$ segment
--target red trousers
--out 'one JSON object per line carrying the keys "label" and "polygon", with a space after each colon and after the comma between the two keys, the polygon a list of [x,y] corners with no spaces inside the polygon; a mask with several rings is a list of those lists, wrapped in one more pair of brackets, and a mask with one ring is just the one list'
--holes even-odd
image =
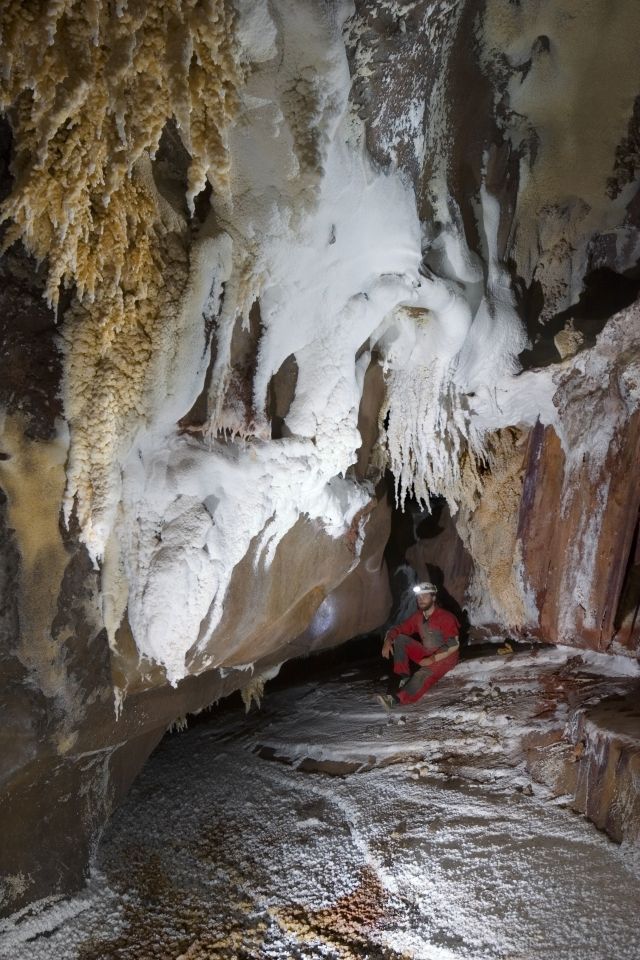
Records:
{"label": "red trousers", "polygon": [[[459,661],[459,651],[455,650],[447,657],[426,667],[420,667],[402,689],[397,694],[399,702],[404,704],[415,703],[443,676],[453,668]],[[410,662],[418,663],[430,654],[419,641],[404,635],[400,635],[395,638],[394,645],[394,673],[405,676],[411,673]]]}

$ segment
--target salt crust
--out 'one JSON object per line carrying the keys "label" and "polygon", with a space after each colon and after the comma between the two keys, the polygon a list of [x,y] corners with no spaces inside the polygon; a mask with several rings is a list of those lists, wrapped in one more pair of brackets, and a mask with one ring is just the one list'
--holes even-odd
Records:
{"label": "salt crust", "polygon": [[[313,4],[279,2],[272,22],[266,4],[252,6],[250,21],[239,19],[239,38],[253,38],[252,24],[276,23],[280,56],[255,65],[242,96],[239,122],[230,135],[232,210],[226,223],[233,248],[216,280],[226,284],[224,303],[217,327],[217,363],[212,380],[210,444],[175,435],[174,422],[182,412],[172,404],[157,403],[152,428],[140,433],[137,444],[123,464],[122,500],[114,535],[120,548],[105,557],[105,593],[114,600],[107,615],[112,635],[127,601],[131,626],[140,654],[164,665],[172,683],[186,674],[185,655],[196,640],[202,649],[221,617],[223,600],[233,569],[257,537],[257,561],[269,563],[280,540],[301,515],[320,521],[330,535],[340,536],[372,495],[370,489],[344,477],[360,443],[356,422],[362,386],[362,364],[355,366],[355,354],[398,303],[418,301],[422,284],[419,274],[421,234],[412,193],[397,177],[374,172],[363,151],[361,133],[348,112],[349,78],[339,19],[331,21]],[[268,382],[287,356],[294,352],[299,369],[296,396],[286,422],[294,436],[280,441],[262,440],[258,424],[250,441],[220,442],[216,430],[225,423],[225,386],[231,334],[238,315],[245,315],[259,291],[263,332],[255,381],[255,408],[263,417]],[[168,373],[168,384],[191,383],[194,400],[203,383],[192,376],[201,358],[184,354]],[[269,53],[263,32],[256,39],[262,59]],[[292,95],[300,76],[313,78]],[[224,223],[224,203],[216,212]],[[309,142],[307,127],[316,131]]]}
{"label": "salt crust", "polygon": [[[567,960],[635,960],[640,929],[635,907],[637,858],[631,845],[619,848],[591,825],[556,802],[518,766],[517,741],[533,728],[539,733],[549,721],[535,715],[540,696],[545,700],[545,675],[576,654],[571,648],[548,648],[506,662],[498,657],[464,662],[404,717],[388,716],[376,702],[370,682],[352,674],[322,686],[308,684],[268,695],[262,712],[245,718],[242,707],[166,740],[146,766],[105,837],[89,888],[80,897],[37,905],[0,924],[0,957],[15,960],[75,960],[94,936],[133,954],[177,955],[172,943],[186,939],[193,953],[265,957],[282,960],[298,954],[310,958],[376,955],[432,960],[504,960],[508,957]],[[376,879],[386,908],[378,923],[368,925],[366,948],[345,947],[358,932],[356,913],[347,911],[336,942],[326,942],[333,930],[291,928],[284,920],[293,905],[301,905],[303,917],[332,906],[358,889],[365,867]],[[255,747],[269,745],[293,764],[305,758],[363,763],[363,773],[331,778],[260,758]],[[628,682],[628,666],[595,654],[595,660],[613,676],[603,691]],[[142,864],[157,882],[152,901],[135,876]],[[225,939],[238,921],[243,939],[235,944]],[[395,749],[397,764],[384,766]],[[201,905],[207,920],[197,923]]]}

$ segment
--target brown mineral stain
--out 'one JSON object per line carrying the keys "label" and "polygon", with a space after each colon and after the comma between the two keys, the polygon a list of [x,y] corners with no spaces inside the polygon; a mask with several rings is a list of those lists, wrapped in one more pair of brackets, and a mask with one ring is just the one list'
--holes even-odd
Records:
{"label": "brown mineral stain", "polygon": [[52,697],[59,695],[64,686],[65,670],[59,642],[53,640],[51,630],[63,576],[68,560],[60,532],[59,520],[65,483],[66,440],[59,437],[51,441],[34,441],[25,435],[25,425],[20,416],[7,416],[4,421],[0,447],[7,459],[0,460],[0,485],[7,496],[9,525],[13,529],[21,560],[21,578],[19,604],[21,634],[18,651],[21,662],[34,673],[45,696]]}
{"label": "brown mineral stain", "polygon": [[113,887],[128,895],[123,907],[121,929],[105,939],[95,935],[80,946],[78,960],[113,960],[124,955],[131,960],[149,960],[160,957],[164,960],[251,960],[263,955],[262,946],[267,925],[250,901],[239,891],[230,886],[222,914],[199,890],[174,885],[160,857],[140,844],[128,849],[126,868],[117,867],[117,872],[110,872],[109,881]]}
{"label": "brown mineral stain", "polygon": [[[337,950],[342,960],[356,960],[363,955],[362,950],[367,947],[367,955],[374,955],[369,952],[372,946],[371,933],[388,914],[387,895],[374,871],[366,866],[361,873],[361,880],[352,892],[338,899],[332,906],[316,910],[300,905],[277,909],[272,913],[282,928],[294,934],[304,942],[320,941]],[[386,954],[383,948],[376,948],[375,956],[398,956],[397,952]]]}
{"label": "brown mineral stain", "polygon": [[[614,226],[620,217],[607,192],[608,179],[613,173],[617,147],[627,133],[638,86],[637,39],[640,26],[640,7],[633,3],[612,4],[607,0],[585,0],[581,3],[556,3],[546,0],[533,4],[509,4],[496,0],[489,0],[482,23],[484,50],[501,51],[512,64],[522,64],[523,70],[513,70],[508,92],[510,106],[525,128],[528,123],[536,130],[537,153],[518,199],[518,258],[524,263],[529,255],[535,265],[537,244],[549,252],[555,242],[554,255],[545,266],[547,286],[562,280],[554,260],[567,259],[598,225]],[[567,210],[573,209],[571,222],[567,222]]]}

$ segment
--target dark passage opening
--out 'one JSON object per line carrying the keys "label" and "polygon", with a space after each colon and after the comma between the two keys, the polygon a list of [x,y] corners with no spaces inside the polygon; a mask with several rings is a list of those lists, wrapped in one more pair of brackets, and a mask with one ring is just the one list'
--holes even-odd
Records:
{"label": "dark passage opening", "polygon": [[[402,511],[394,504],[390,536],[385,553],[393,599],[391,619],[395,623],[414,610],[414,599],[410,588],[417,582],[426,580],[438,587],[438,602],[440,606],[454,614],[461,624],[461,646],[468,644],[470,624],[467,612],[462,605],[473,567],[472,561],[458,533],[444,497],[433,497],[430,511],[425,509],[413,497],[407,500]],[[390,495],[393,503],[393,479],[389,476]]]}
{"label": "dark passage opening", "polygon": [[545,323],[540,323],[539,316],[543,303],[542,292],[539,283],[534,282],[523,296],[521,305],[532,347],[525,350],[518,357],[524,369],[546,366],[560,361],[561,357],[554,342],[554,337],[569,325],[584,337],[584,348],[594,346],[597,337],[610,317],[635,302],[640,292],[640,267],[626,274],[620,274],[604,267],[593,271],[585,278],[583,291],[578,302]]}
{"label": "dark passage opening", "polygon": [[634,650],[640,642],[640,518],[636,524],[618,607],[614,623],[616,639],[624,646]]}

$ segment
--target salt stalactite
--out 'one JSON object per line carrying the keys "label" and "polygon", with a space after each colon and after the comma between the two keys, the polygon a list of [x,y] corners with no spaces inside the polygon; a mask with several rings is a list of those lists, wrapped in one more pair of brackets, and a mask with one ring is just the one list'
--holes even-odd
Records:
{"label": "salt stalactite", "polygon": [[124,181],[119,192],[129,200],[126,231],[131,250],[120,274],[120,283],[116,289],[99,286],[92,301],[75,300],[66,315],[62,333],[66,359],[64,375],[65,413],[70,425],[72,440],[68,459],[65,513],[69,519],[77,493],[76,513],[90,552],[100,555],[112,521],[112,511],[117,499],[120,463],[128,451],[131,431],[146,417],[146,403],[156,371],[156,363],[170,343],[178,323],[180,303],[187,279],[187,257],[180,231],[166,229],[170,221],[155,192],[149,169],[140,160],[130,177]]}
{"label": "salt stalactite", "polygon": [[[508,280],[496,256],[496,204],[484,191],[478,212],[487,248],[485,266],[469,252],[457,219],[447,212],[446,184],[441,188],[440,234],[425,244],[412,188],[396,173],[385,174],[372,166],[363,147],[364,131],[348,105],[351,85],[340,26],[313,2],[281,0],[251,8],[252,28],[240,17],[239,27],[253,65],[241,92],[238,122],[230,129],[232,214],[213,196],[214,211],[232,249],[221,312],[216,318],[216,358],[208,397],[209,443],[172,435],[141,438],[139,453],[124,464],[124,494],[118,530],[127,589],[129,623],[141,655],[164,666],[172,683],[188,673],[193,660],[210,668],[226,662],[239,639],[217,634],[234,568],[249,554],[257,568],[271,564],[281,540],[303,516],[334,537],[344,536],[371,498],[371,487],[355,481],[349,472],[361,440],[357,427],[363,380],[359,358],[374,350],[383,362],[388,390],[390,464],[407,492],[417,480],[420,493],[441,492],[453,504],[474,504],[486,450],[483,438],[493,427],[472,417],[468,394],[490,397],[495,372],[510,370],[525,338],[512,302]],[[230,366],[234,334],[259,300],[260,334],[251,371],[251,422],[242,422],[249,405],[237,406]],[[271,379],[292,355],[297,367],[296,391],[286,415],[287,435],[275,441],[256,430],[266,419],[266,400]],[[304,96],[291,96],[301,76]],[[236,436],[217,439],[221,430]]]}
{"label": "salt stalactite", "polygon": [[[397,504],[403,504],[407,496],[412,494],[427,507],[432,496],[444,496],[454,514],[461,502],[469,503],[480,486],[477,470],[463,471],[462,464],[467,459],[472,465],[483,452],[482,447],[474,448],[469,445],[470,426],[468,414],[463,405],[465,399],[458,394],[452,382],[454,362],[446,363],[436,358],[429,364],[390,370],[387,380],[387,414],[386,440],[389,462],[395,478]],[[470,479],[474,480],[470,487],[464,483]]]}
{"label": "salt stalactite", "polygon": [[20,239],[38,260],[49,259],[47,298],[56,305],[61,284],[76,287],[79,300],[92,302],[98,288],[114,293],[121,285],[122,270],[134,249],[126,220],[132,196],[122,189],[138,159],[157,150],[165,124],[174,114],[191,159],[187,197],[190,203],[208,178],[217,189],[228,190],[229,158],[224,135],[235,112],[240,71],[234,56],[231,7],[220,0],[149,3],[131,0],[117,7],[105,2],[83,3],[78,0],[61,0],[54,4],[12,2],[5,10],[1,25],[6,67],[0,85],[0,109],[11,111],[15,140],[15,186],[3,208],[3,218],[13,220],[5,243]]}
{"label": "salt stalactite", "polygon": [[220,312],[216,319],[216,357],[211,382],[206,433],[209,439],[213,440],[220,435],[229,439],[237,438],[244,439],[262,433],[264,438],[268,432],[258,430],[253,419],[248,420],[244,410],[239,410],[229,391],[232,369],[232,341],[235,327],[238,322],[246,332],[249,328],[249,316],[252,305],[259,296],[263,281],[255,244],[246,242],[229,223],[229,235],[233,238],[235,253],[231,273],[225,285],[225,293]]}
{"label": "salt stalactite", "polygon": [[497,255],[498,203],[483,186],[480,191],[479,224],[483,235],[486,278],[478,257],[471,254],[459,224],[441,198],[440,220],[443,225],[439,235],[428,242],[423,257],[420,299],[423,309],[401,308],[382,334],[378,347],[385,361],[387,389],[385,441],[390,467],[396,479],[396,498],[401,505],[411,493],[428,506],[430,496],[444,496],[453,514],[461,503],[471,509],[482,486],[480,467],[491,463],[491,448],[483,442],[488,429],[474,416],[470,398],[481,395],[491,404],[492,383],[497,375],[510,376],[517,368],[516,356],[526,343],[524,328],[516,312],[508,274]]}
{"label": "salt stalactite", "polygon": [[[420,294],[420,230],[413,191],[398,177],[374,170],[362,146],[362,128],[349,111],[350,79],[340,24],[315,2],[280,0],[272,4],[249,4],[237,27],[252,66],[241,94],[238,121],[229,132],[233,216],[213,196],[214,212],[230,248],[222,307],[216,318],[216,357],[209,397],[211,435],[206,443],[189,436],[175,436],[175,418],[163,435],[140,431],[137,454],[123,464],[123,497],[115,534],[120,546],[120,558],[104,566],[112,596],[121,598],[110,619],[113,631],[126,601],[130,627],[141,656],[164,666],[169,681],[176,682],[197,662],[201,669],[227,662],[243,638],[217,634],[234,569],[249,554],[260,571],[271,563],[282,539],[303,517],[331,538],[345,537],[372,497],[371,486],[357,483],[348,472],[361,441],[357,426],[363,379],[356,356],[398,304],[416,302]],[[219,428],[242,432],[228,371],[235,326],[247,319],[255,297],[259,296],[260,336],[252,378],[254,410],[259,427],[272,377],[292,353],[297,364],[297,388],[285,421],[290,435],[276,441],[253,434],[249,440],[217,438]],[[292,97],[302,75],[304,96]],[[310,140],[302,132],[320,123]],[[185,360],[184,377],[192,375]]]}
{"label": "salt stalactite", "polygon": [[180,236],[184,225],[160,210],[152,179],[144,169],[157,150],[165,123],[173,116],[190,157],[186,202],[189,210],[207,180],[221,193],[229,193],[229,157],[226,140],[228,127],[235,114],[241,74],[233,38],[234,8],[223,0],[168,0],[150,4],[142,0],[114,4],[105,1],[59,0],[55,3],[17,2],[5,4],[0,26],[5,68],[0,79],[0,108],[10,114],[15,140],[14,188],[2,207],[2,220],[11,222],[6,233],[4,248],[19,240],[38,261],[47,260],[47,300],[56,307],[62,287],[72,291],[72,307],[64,332],[66,344],[65,411],[72,427],[67,512],[75,495],[85,537],[94,555],[102,549],[92,527],[104,524],[105,501],[117,470],[116,458],[147,409],[145,390],[163,326],[175,324],[175,311],[186,281],[187,263]]}

